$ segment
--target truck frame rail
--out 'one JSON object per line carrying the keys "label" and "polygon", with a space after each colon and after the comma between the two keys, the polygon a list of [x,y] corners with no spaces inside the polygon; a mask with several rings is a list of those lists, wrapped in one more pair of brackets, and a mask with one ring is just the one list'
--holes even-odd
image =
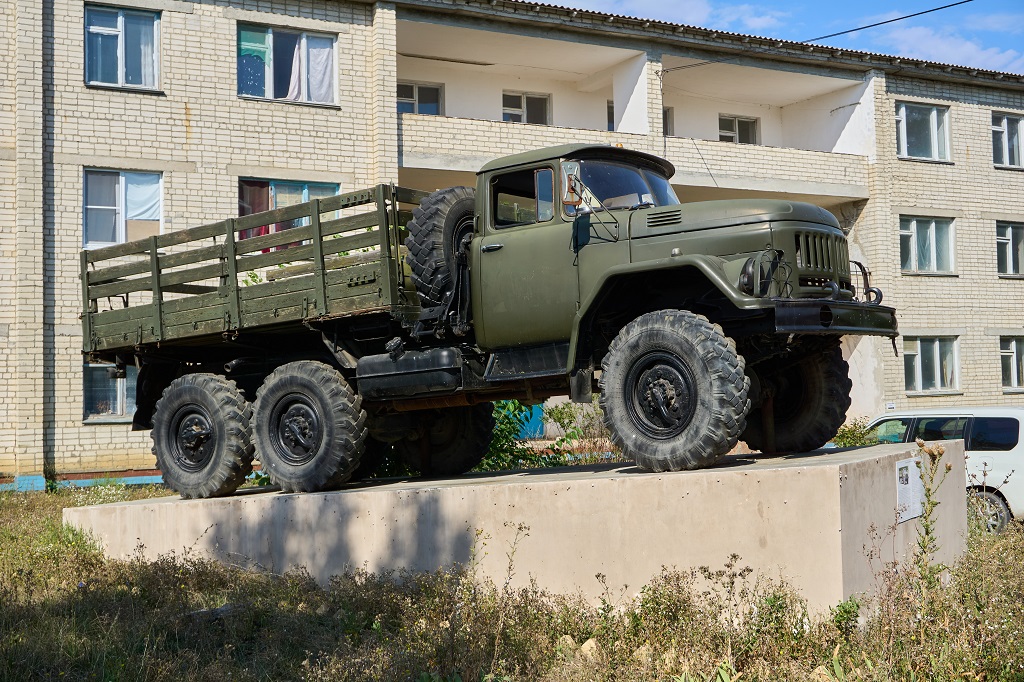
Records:
{"label": "truck frame rail", "polygon": [[[83,351],[91,354],[218,334],[234,334],[244,329],[299,323],[376,312],[404,316],[415,315],[419,308],[415,292],[406,278],[402,258],[404,226],[412,215],[399,204],[418,204],[428,193],[384,183],[375,187],[97,249],[81,251]],[[364,206],[371,210],[353,214],[351,210]]]}

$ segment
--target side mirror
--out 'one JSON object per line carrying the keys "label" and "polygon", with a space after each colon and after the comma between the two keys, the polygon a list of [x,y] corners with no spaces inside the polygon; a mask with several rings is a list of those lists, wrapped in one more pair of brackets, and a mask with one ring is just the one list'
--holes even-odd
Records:
{"label": "side mirror", "polygon": [[581,182],[579,177],[580,171],[580,163],[567,161],[562,163],[562,171],[563,191],[562,202],[564,206],[574,208],[580,207],[583,203],[583,198],[581,188]]}

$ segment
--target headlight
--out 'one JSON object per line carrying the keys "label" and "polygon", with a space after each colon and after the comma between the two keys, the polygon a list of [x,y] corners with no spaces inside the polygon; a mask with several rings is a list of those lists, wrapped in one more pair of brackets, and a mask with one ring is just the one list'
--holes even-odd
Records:
{"label": "headlight", "polygon": [[755,287],[755,258],[748,258],[743,266],[739,277],[738,286],[741,291],[749,295],[753,295]]}

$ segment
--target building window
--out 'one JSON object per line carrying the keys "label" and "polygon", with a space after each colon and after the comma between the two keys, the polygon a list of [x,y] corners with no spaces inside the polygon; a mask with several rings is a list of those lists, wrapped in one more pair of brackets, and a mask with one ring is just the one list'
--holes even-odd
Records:
{"label": "building window", "polygon": [[615,121],[614,100],[607,100],[607,131],[615,131]]}
{"label": "building window", "polygon": [[662,111],[663,134],[666,136],[675,136],[674,125],[674,109],[671,107],[664,107]]}
{"label": "building window", "polygon": [[238,76],[237,90],[239,95],[290,101],[335,104],[335,40],[333,36],[240,25],[238,29]]}
{"label": "building window", "polygon": [[134,413],[138,370],[133,366],[127,366],[123,372],[118,372],[113,364],[92,364],[86,363],[83,368],[84,388],[83,414],[85,419],[128,417]]}
{"label": "building window", "polygon": [[[286,207],[319,198],[324,198],[339,194],[338,184],[322,183],[310,183],[256,179],[239,179],[239,216],[243,216]],[[302,226],[306,224],[307,220],[303,218],[275,224],[271,226],[263,226],[240,231],[239,238],[243,239]]]}
{"label": "building window", "polygon": [[896,111],[898,154],[900,157],[944,161],[949,161],[948,121],[949,107],[896,102]]}
{"label": "building window", "polygon": [[1024,166],[1021,154],[1021,140],[1020,136],[1022,117],[993,113],[992,117],[993,163],[996,165],[1018,167]]}
{"label": "building window", "polygon": [[508,92],[503,92],[502,100],[503,104],[503,115],[502,120],[506,122],[527,123],[545,125],[550,124],[549,113],[550,96],[546,94],[539,94]]}
{"label": "building window", "polygon": [[397,112],[402,113],[410,113],[430,115],[443,115],[442,92],[442,86],[415,83],[399,82],[397,86]]}
{"label": "building window", "polygon": [[725,142],[731,142],[747,144],[757,144],[757,137],[758,119],[754,118],[748,118],[724,115],[719,115],[720,141]]}
{"label": "building window", "polygon": [[1024,261],[1024,224],[1020,224],[997,222],[997,261],[999,274],[1018,275],[1024,274],[1022,267],[1022,261]]}
{"label": "building window", "polygon": [[83,243],[85,248],[94,248],[146,238],[160,233],[162,209],[161,203],[161,175],[157,173],[146,173],[100,170],[85,170],[84,177]]}
{"label": "building window", "polygon": [[957,337],[904,337],[904,353],[905,387],[908,392],[955,390],[958,385]]}
{"label": "building window", "polygon": [[951,273],[954,268],[954,238],[951,220],[934,218],[900,216],[900,243],[901,269],[905,272],[924,272]]}
{"label": "building window", "polygon": [[1024,388],[1024,337],[1000,337],[1000,354],[1002,378],[1002,387],[1007,388]]}
{"label": "building window", "polygon": [[144,88],[156,88],[158,72],[158,39],[159,13],[87,6],[85,10],[85,80],[89,84]]}

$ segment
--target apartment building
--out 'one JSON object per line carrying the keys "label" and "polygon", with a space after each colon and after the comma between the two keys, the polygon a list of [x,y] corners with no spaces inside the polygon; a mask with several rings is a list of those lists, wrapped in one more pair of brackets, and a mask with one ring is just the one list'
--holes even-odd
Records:
{"label": "apartment building", "polygon": [[1021,151],[1024,77],[512,0],[274,0],[0,0],[0,305],[0,485],[41,487],[44,477],[87,479],[102,475],[139,476],[153,473],[148,433],[130,431],[135,373],[82,363],[78,251],[389,181],[425,189],[473,183],[474,171],[492,157],[565,142],[615,143],[665,156],[678,168],[673,183],[683,201],[754,196],[810,201],[833,211],[850,234],[853,256],[867,265],[900,318],[899,356],[885,339],[854,339],[846,349],[857,389],[851,415],[938,404],[1017,402],[1024,390],[1024,162]]}

